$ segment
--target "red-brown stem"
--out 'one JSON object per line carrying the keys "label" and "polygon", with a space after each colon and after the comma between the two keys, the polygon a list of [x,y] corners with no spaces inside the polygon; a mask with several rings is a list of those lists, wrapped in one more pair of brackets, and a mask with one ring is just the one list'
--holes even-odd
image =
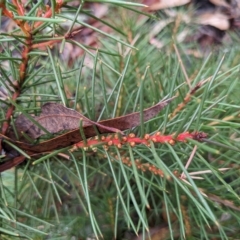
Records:
{"label": "red-brown stem", "polygon": [[16,6],[18,14],[20,15],[18,16],[24,16],[25,10],[21,2],[18,1],[20,0],[13,0],[12,3]]}
{"label": "red-brown stem", "polygon": [[[5,117],[6,120],[3,122],[1,131],[3,135],[5,135],[8,129],[9,125],[9,121],[15,108],[15,106],[14,105],[10,105],[10,106],[7,110]],[[15,101],[18,97],[20,94],[20,92],[19,91],[15,91],[12,96],[12,100]]]}
{"label": "red-brown stem", "polygon": [[47,46],[50,47],[55,44],[62,41],[62,39],[58,39],[60,40],[52,40],[45,42],[34,44],[32,45],[32,49],[38,48],[39,49],[43,49],[41,48],[45,49]]}
{"label": "red-brown stem", "polygon": [[2,13],[3,15],[12,19],[13,17],[13,13],[7,10],[4,3],[0,3],[0,9],[2,9]]}
{"label": "red-brown stem", "polygon": [[[28,54],[30,52],[31,48],[32,41],[32,37],[29,31],[30,28],[28,24],[23,22],[24,21],[18,21],[13,19],[16,23],[21,29],[23,31],[27,38],[25,42],[25,45],[22,52],[22,60],[20,65],[19,66],[19,80],[15,82],[15,87],[14,92],[11,98],[15,102],[19,96],[21,92],[21,87],[24,81],[26,76],[26,72],[28,64],[29,57]],[[4,121],[2,127],[1,131],[3,135],[5,135],[9,127],[9,122],[12,115],[15,109],[15,105],[10,105],[6,112],[5,119],[5,123]],[[19,15],[23,15],[24,13],[23,7],[17,0],[13,1],[18,10]],[[3,12],[5,16],[7,16],[12,19],[13,18],[13,14],[6,9],[4,4],[3,7]]]}
{"label": "red-brown stem", "polygon": [[[50,7],[42,17],[44,18],[48,18],[52,16],[52,10]],[[34,24],[34,28],[37,28],[43,24],[43,22],[41,21],[39,21]],[[46,7],[48,7],[47,5]]]}
{"label": "red-brown stem", "polygon": [[[31,48],[31,42],[32,40],[31,35],[30,37],[26,39],[26,46],[24,46],[24,48],[22,52],[22,61],[19,67],[19,81],[16,82],[15,91],[12,96],[11,99],[14,101],[16,101],[19,96],[21,92],[21,87],[24,81],[26,76],[26,72],[28,64],[29,57],[28,54],[30,52]],[[9,122],[12,115],[15,109],[15,105],[11,105],[7,110],[5,117],[5,121],[2,126],[2,134],[5,135],[7,131],[9,126]]]}
{"label": "red-brown stem", "polygon": [[[2,3],[1,5],[0,3],[0,8],[2,8],[2,11],[3,15],[13,20],[21,29],[24,34],[29,37],[30,35],[29,30],[30,32],[30,28],[29,24],[24,21],[16,19],[14,19],[14,16],[12,12],[7,9],[4,3]],[[24,8],[22,4],[15,0],[13,0],[13,4],[16,6],[18,13],[20,16],[24,16]]]}
{"label": "red-brown stem", "polygon": [[[61,8],[64,2],[63,0],[57,0],[56,2],[56,6],[54,10],[54,12],[58,12]],[[46,18],[50,18],[52,15],[52,8],[50,8],[47,4],[46,8],[48,8],[44,15],[41,17]],[[36,28],[42,25],[44,23],[40,21],[38,23],[37,21],[34,25],[34,28]]]}
{"label": "red-brown stem", "polygon": [[137,137],[132,133],[127,136],[121,137],[120,137],[116,134],[110,134],[107,136],[102,136],[99,140],[98,137],[89,139],[88,138],[87,142],[82,141],[74,145],[73,150],[80,148],[92,148],[96,145],[100,144],[104,144],[105,148],[108,148],[108,146],[116,146],[120,148],[125,144],[129,144],[133,147],[138,144],[144,144],[148,146],[150,146],[150,142],[163,144],[164,143],[168,143],[172,145],[174,145],[176,141],[179,142],[186,142],[188,138],[193,139],[194,139],[200,142],[202,138],[206,138],[207,136],[208,135],[202,132],[192,132],[194,133],[185,132],[180,134],[176,137],[174,139],[174,134],[172,135],[163,135],[162,136],[160,132],[156,132],[158,133],[151,135],[147,134],[142,138]]}
{"label": "red-brown stem", "polygon": [[34,49],[36,48],[41,49],[45,49],[46,47],[50,47],[57,43],[61,42],[64,39],[70,39],[76,34],[82,30],[80,29],[75,29],[74,31],[66,34],[62,37],[62,39],[49,40],[49,41],[39,43],[35,44],[34,44],[31,46],[33,50]]}
{"label": "red-brown stem", "polygon": [[[21,93],[21,87],[26,77],[27,70],[29,58],[29,53],[33,48],[37,48],[44,47],[47,45],[56,43],[59,40],[54,40],[43,43],[37,44],[32,45],[32,36],[31,31],[35,29],[33,28],[32,30],[30,26],[26,21],[14,19],[14,16],[12,12],[7,9],[4,3],[0,3],[0,8],[2,8],[2,12],[4,16],[8,16],[7,17],[12,19],[19,27],[25,35],[28,38],[26,38],[22,53],[22,61],[20,65],[19,66],[19,79],[20,80],[16,81],[14,92],[11,98],[15,102]],[[5,121],[2,126],[2,127],[1,131],[4,136],[6,134],[9,127],[9,123],[12,115],[15,109],[15,105],[10,105],[6,112]],[[24,16],[25,14],[25,10],[24,6],[21,2],[20,0],[13,0],[12,3],[16,6],[17,12],[19,16]],[[55,9],[53,11],[58,12],[61,8],[64,2],[63,0],[57,0]],[[46,12],[43,17],[48,18],[52,16],[52,10],[50,7],[46,6],[48,8]],[[41,22],[36,22],[34,26],[35,28],[41,25],[43,23]],[[1,139],[0,141],[0,151],[1,149]]]}
{"label": "red-brown stem", "polygon": [[20,76],[19,87],[20,89],[24,81],[26,76],[26,72],[28,65],[29,55],[28,55],[32,48],[32,38],[30,35],[30,37],[26,39],[26,45],[25,45],[23,50],[22,53],[22,61],[19,67]]}

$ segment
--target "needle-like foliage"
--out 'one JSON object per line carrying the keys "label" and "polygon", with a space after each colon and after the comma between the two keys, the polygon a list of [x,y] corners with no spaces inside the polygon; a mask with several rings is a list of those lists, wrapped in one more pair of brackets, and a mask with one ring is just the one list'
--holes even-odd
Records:
{"label": "needle-like foliage", "polygon": [[[50,1],[49,6],[43,1],[0,1],[1,18],[0,53],[1,154],[0,167],[10,161],[14,167],[0,174],[0,239],[12,239],[20,237],[28,239],[195,239],[237,239],[240,227],[239,186],[240,182],[238,161],[240,157],[239,138],[240,115],[239,46],[223,46],[198,58],[189,54],[189,48],[199,50],[197,44],[179,41],[178,34],[187,29],[192,32],[195,27],[185,24],[167,23],[155,37],[161,44],[160,50],[150,41],[153,27],[163,21],[161,14],[140,13],[144,6],[136,3],[111,0],[89,2],[79,1]],[[96,122],[140,111],[140,125],[125,132],[124,136],[119,133],[102,136],[95,125],[96,136],[86,140],[82,120],[79,124],[79,133],[84,141],[73,145],[70,141],[68,147],[37,153],[22,149],[18,143],[23,142],[34,145],[53,139],[58,136],[48,132],[34,117],[40,114],[42,104],[56,102],[82,113],[86,117]],[[37,139],[31,139],[27,133],[19,130],[15,120],[21,114],[47,134]],[[143,118],[143,111],[164,99],[176,96],[157,116],[145,122]],[[105,19],[90,9],[95,3],[100,8],[109,6]],[[89,37],[89,44],[83,40]]]}

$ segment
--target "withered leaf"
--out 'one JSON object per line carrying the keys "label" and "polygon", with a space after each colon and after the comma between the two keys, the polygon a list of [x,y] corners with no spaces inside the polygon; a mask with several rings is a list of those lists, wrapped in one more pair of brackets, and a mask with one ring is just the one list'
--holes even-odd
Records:
{"label": "withered leaf", "polygon": [[[82,141],[82,137],[79,131],[79,127],[62,135],[36,145],[28,144],[24,142],[16,141],[4,135],[0,134],[0,139],[6,139],[13,143],[21,149],[28,152],[27,153],[30,157],[38,154],[43,153],[73,145],[78,142]],[[126,130],[134,127],[140,124],[141,122],[140,118],[141,114],[140,112],[134,112],[134,113],[126,115],[112,119],[109,119],[98,122],[98,131],[101,133],[107,133],[112,132],[108,129],[114,128],[112,129]],[[152,118],[175,98],[175,97],[161,102],[143,111],[143,120],[146,121],[150,120]],[[0,173],[17,165],[24,161],[25,156],[20,156],[9,160],[1,164],[0,165]],[[83,130],[86,137],[87,138],[95,136],[96,134],[94,127],[88,123],[83,126]],[[24,123],[22,126],[22,130],[29,130],[29,125]]]}
{"label": "withered leaf", "polygon": [[[41,143],[37,145],[33,145],[21,142],[15,142],[16,145],[23,150],[27,150],[31,152],[36,152],[40,153],[43,152],[50,151],[72,145],[73,144],[82,141],[82,137],[79,131],[79,119],[75,122],[77,122],[76,129],[68,132],[60,136]],[[109,119],[98,122],[98,129],[99,133],[105,133],[114,132],[110,129],[118,129],[122,131],[132,128],[140,124],[140,112],[134,112],[134,113],[111,119]],[[162,109],[174,99],[170,98],[155,105],[143,111],[143,115],[144,121],[148,121],[158,113]],[[87,138],[95,136],[96,132],[93,126],[88,123],[83,127],[84,134]],[[24,131],[29,130],[27,127]],[[69,109],[65,110],[63,111],[68,111]]]}
{"label": "withered leaf", "polygon": [[[56,103],[47,103],[42,106],[40,116],[33,117],[40,125],[50,133],[57,133],[61,131],[68,130],[72,130],[80,127],[80,122],[81,118],[83,122],[83,127],[91,125],[95,125],[106,129],[111,132],[119,132],[119,130],[117,129],[106,126],[103,126],[99,123],[93,121],[89,119],[80,113],[72,109],[64,107],[63,105]],[[24,115],[22,114],[18,116],[15,122],[15,126],[19,133],[23,132],[29,136],[30,138],[34,139],[38,138],[44,134],[45,132]]]}

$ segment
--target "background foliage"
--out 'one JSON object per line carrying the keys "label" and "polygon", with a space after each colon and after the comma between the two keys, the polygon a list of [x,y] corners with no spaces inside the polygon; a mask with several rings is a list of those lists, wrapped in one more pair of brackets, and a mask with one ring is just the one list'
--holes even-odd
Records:
{"label": "background foliage", "polygon": [[[15,125],[14,121],[20,113],[39,115],[42,104],[49,102],[57,102],[82,113],[87,117],[95,121],[116,117],[148,108],[164,98],[175,96],[177,97],[154,118],[129,131],[140,137],[160,131],[164,135],[177,135],[184,132],[202,131],[209,135],[203,143],[193,140],[172,144],[162,144],[138,145],[131,147],[127,144],[121,148],[96,146],[97,152],[82,149],[72,152],[67,148],[44,153],[25,161],[16,167],[1,173],[0,184],[1,193],[0,224],[1,239],[11,239],[21,237],[28,239],[184,239],[236,239],[239,235],[239,133],[239,50],[237,32],[230,32],[232,42],[224,42],[221,46],[210,48],[181,37],[184,32],[189,36],[194,35],[198,25],[194,23],[178,20],[185,14],[191,15],[195,6],[175,8],[175,16],[167,23],[168,12],[147,13],[140,4],[120,1],[94,1],[96,3],[68,1],[51,1],[48,7],[44,1],[0,1],[2,20],[0,40],[1,118],[2,130],[1,141]],[[0,163],[4,163],[16,157],[9,155],[9,148],[3,147]],[[48,135],[34,141],[34,145],[52,138],[56,135]],[[13,144],[13,148],[23,157],[26,153]]]}

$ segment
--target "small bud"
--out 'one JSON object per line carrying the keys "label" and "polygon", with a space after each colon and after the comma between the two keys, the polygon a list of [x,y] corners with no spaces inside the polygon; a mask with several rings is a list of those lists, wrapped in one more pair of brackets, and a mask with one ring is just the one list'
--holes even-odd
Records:
{"label": "small bud", "polygon": [[113,141],[111,140],[109,141],[108,142],[108,146],[112,146],[113,145]]}
{"label": "small bud", "polygon": [[130,146],[133,147],[136,145],[135,142],[130,142]]}
{"label": "small bud", "polygon": [[122,139],[125,143],[127,141],[127,137],[124,136]]}
{"label": "small bud", "polygon": [[135,136],[135,134],[134,133],[130,133],[129,136],[130,138],[134,138]]}
{"label": "small bud", "polygon": [[151,137],[150,136],[149,134],[145,134],[144,139],[147,140]]}

